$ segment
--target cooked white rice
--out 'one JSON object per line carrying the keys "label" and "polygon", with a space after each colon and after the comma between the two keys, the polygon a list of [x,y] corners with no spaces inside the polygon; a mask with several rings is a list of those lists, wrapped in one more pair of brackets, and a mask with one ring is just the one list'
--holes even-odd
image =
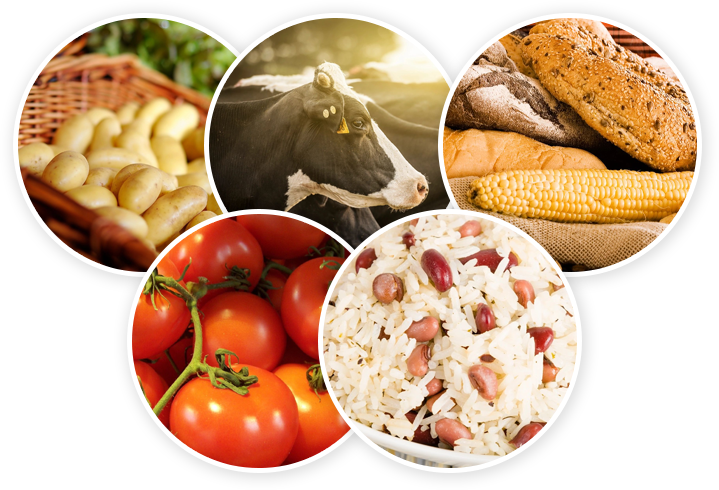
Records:
{"label": "cooked white rice", "polygon": [[[464,453],[503,455],[515,449],[509,442],[529,422],[547,422],[561,403],[573,374],[577,340],[572,306],[566,288],[554,289],[562,284],[556,270],[532,244],[506,227],[481,218],[482,232],[478,237],[460,237],[459,227],[469,219],[466,215],[422,216],[414,227],[406,222],[388,230],[367,246],[375,249],[377,259],[370,268],[355,273],[354,261],[345,271],[333,291],[324,326],[324,357],[333,392],[349,417],[374,429],[411,440],[416,427],[428,427],[436,437],[435,422],[443,417],[457,419],[471,431],[473,439],[461,439],[453,449]],[[411,323],[428,315],[437,316],[442,326],[430,344],[429,372],[423,378],[408,374],[406,361],[418,342],[404,333]],[[454,284],[447,292],[438,293],[420,266],[420,256],[427,249],[437,249],[447,259],[453,274]],[[492,402],[484,400],[472,386],[467,373],[483,354],[491,354],[497,361],[483,364],[496,372],[499,382],[498,394]],[[373,296],[372,283],[377,275],[386,272],[397,274],[404,281],[405,293],[402,301],[384,305]],[[512,250],[520,264],[505,272],[506,258],[493,274],[487,266],[476,267],[473,260],[462,266],[460,259],[487,248],[496,248],[504,258]],[[528,327],[552,326],[555,338],[546,353],[534,355],[534,341],[527,332]],[[495,315],[497,328],[482,334],[474,334],[477,303],[490,304]],[[436,414],[426,411],[427,383],[434,377],[441,379],[446,392],[435,404]],[[513,290],[514,280],[531,281],[537,298],[524,309]],[[543,355],[559,369],[555,382],[542,383]],[[409,230],[415,234],[416,244],[409,251],[402,241],[402,234]],[[412,410],[419,410],[413,424],[404,415]]]}

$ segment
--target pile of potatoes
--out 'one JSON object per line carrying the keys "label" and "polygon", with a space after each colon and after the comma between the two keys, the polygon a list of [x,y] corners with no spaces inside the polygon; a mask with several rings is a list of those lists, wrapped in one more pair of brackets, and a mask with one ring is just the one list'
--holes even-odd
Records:
{"label": "pile of potatoes", "polygon": [[32,143],[19,149],[20,166],[84,206],[124,227],[158,252],[183,231],[222,212],[212,194],[204,159],[204,127],[198,127],[200,116],[196,106],[184,103],[172,106],[169,100],[159,97],[142,104],[130,101],[114,112],[106,108],[97,107],[69,118],[54,134],[52,144]]}

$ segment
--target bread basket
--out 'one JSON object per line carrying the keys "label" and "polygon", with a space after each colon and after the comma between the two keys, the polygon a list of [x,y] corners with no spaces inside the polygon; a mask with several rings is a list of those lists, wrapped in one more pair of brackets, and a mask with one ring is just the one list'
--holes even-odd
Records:
{"label": "bread basket", "polygon": [[[111,57],[101,54],[78,54],[83,50],[86,38],[83,36],[60,51],[44,68],[29,91],[19,122],[18,147],[37,142],[50,143],[54,132],[66,119],[95,107],[104,107],[114,110],[131,101],[142,103],[156,97],[164,97],[176,104],[187,102],[197,106],[201,117],[200,124],[204,125],[211,100],[198,92],[178,84],[156,71],[144,66],[136,55],[128,54]],[[22,175],[28,195],[36,210],[50,230],[68,246],[90,260],[112,267],[132,271],[146,271],[156,256],[155,252],[121,228],[79,204],[24,171]]]}

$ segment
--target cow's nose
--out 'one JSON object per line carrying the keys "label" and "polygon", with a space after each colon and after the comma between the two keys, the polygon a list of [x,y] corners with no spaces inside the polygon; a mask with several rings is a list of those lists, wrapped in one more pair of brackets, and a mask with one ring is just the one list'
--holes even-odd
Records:
{"label": "cow's nose", "polygon": [[417,184],[417,191],[419,195],[423,198],[426,196],[427,192],[427,187],[424,183],[420,182],[418,183]]}

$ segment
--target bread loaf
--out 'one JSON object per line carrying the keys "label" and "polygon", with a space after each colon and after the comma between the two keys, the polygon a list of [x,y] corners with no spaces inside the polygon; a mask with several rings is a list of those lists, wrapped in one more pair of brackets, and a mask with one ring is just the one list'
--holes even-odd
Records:
{"label": "bread loaf", "polygon": [[447,112],[445,124],[454,129],[493,129],[520,133],[548,144],[591,149],[600,148],[608,143],[597,132],[590,128],[574,110],[554,97],[535,79],[526,76],[518,71],[485,63],[477,65],[472,65],[463,76],[452,98]]}
{"label": "bread loaf", "polygon": [[463,131],[455,131],[445,127],[443,143],[443,155],[447,179],[475,176],[479,177],[492,173],[511,170],[568,169],[605,169],[604,163],[590,153],[581,149],[549,146],[517,133],[487,130],[470,129]]}
{"label": "bread loaf", "polygon": [[537,79],[537,77],[532,68],[523,61],[521,48],[522,38],[513,33],[510,33],[500,39],[499,41],[505,49],[508,57],[512,60],[519,71],[526,76]]}

